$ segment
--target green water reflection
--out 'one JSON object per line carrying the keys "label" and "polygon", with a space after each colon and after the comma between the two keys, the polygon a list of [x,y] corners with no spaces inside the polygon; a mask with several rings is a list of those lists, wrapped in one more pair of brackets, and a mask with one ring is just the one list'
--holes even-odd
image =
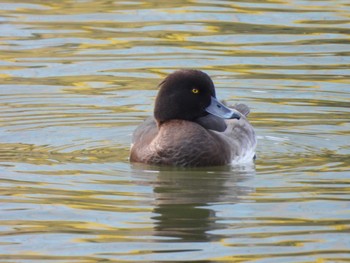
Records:
{"label": "green water reflection", "polygon": [[[350,5],[346,0],[227,1],[198,0],[156,1],[34,1],[0,1],[0,259],[5,262],[242,262],[350,262],[349,170],[350,56]],[[158,83],[170,72],[179,68],[197,68],[205,71],[214,79],[218,96],[230,103],[241,102],[251,106],[250,119],[258,135],[258,158],[254,166],[242,166],[187,170],[131,165],[128,160],[132,132],[141,121],[152,113]]]}

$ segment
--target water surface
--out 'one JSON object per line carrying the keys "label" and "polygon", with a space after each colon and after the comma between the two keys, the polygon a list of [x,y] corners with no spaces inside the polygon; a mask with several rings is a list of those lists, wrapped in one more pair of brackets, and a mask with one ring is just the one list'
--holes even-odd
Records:
{"label": "water surface", "polygon": [[[347,0],[219,1],[204,0],[150,1],[28,1],[0,1],[0,259],[5,262],[189,262],[350,262],[350,175],[350,123],[350,5]],[[158,83],[169,73],[179,68],[194,68],[203,70],[212,76],[217,88],[217,95],[231,103],[241,102],[251,106],[250,119],[258,135],[257,159],[255,165],[198,169],[175,169],[129,164],[128,157],[132,131],[143,119],[151,114]]]}

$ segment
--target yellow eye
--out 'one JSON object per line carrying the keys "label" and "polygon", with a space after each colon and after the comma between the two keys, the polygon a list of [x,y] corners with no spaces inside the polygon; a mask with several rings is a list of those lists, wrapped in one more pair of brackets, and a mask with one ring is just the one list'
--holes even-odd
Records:
{"label": "yellow eye", "polygon": [[192,93],[197,94],[199,93],[199,90],[195,88],[193,88],[192,91]]}

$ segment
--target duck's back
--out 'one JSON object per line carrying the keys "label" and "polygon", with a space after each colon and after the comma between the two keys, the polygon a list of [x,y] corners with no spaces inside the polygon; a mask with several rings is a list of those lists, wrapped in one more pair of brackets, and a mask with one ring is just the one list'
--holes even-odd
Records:
{"label": "duck's back", "polygon": [[231,160],[231,150],[226,141],[222,139],[218,133],[206,129],[197,123],[183,120],[173,120],[163,123],[158,130],[155,120],[149,119],[136,129],[133,138],[133,145],[131,150],[130,161],[153,164],[157,164],[181,166],[209,166],[230,164]]}
{"label": "duck's back", "polygon": [[257,143],[255,132],[252,125],[251,125],[244,115],[238,120],[234,119],[225,121],[227,126],[226,130],[223,132],[216,132],[219,137],[230,147],[231,153],[231,163],[235,164],[239,163],[243,163],[252,162],[255,157],[255,151]]}

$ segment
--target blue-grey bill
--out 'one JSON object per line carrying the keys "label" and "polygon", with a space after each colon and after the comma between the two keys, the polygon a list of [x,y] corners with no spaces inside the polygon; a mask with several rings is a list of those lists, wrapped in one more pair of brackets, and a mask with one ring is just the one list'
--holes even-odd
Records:
{"label": "blue-grey bill", "polygon": [[205,110],[209,113],[218,117],[226,119],[240,119],[241,117],[241,113],[236,110],[230,108],[226,106],[215,98],[213,97],[211,97],[211,103]]}

